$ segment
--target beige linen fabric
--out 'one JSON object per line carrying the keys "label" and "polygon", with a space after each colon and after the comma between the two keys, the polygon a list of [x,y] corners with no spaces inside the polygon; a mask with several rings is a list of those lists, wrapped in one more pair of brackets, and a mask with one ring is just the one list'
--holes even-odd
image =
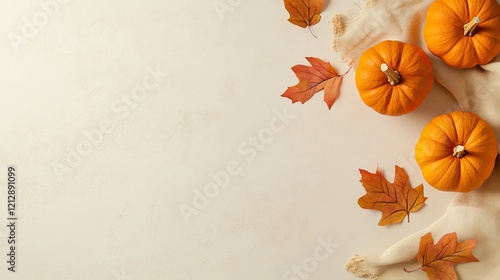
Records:
{"label": "beige linen fabric", "polygon": [[[436,82],[431,94],[450,94],[457,100],[457,110],[473,111],[494,127],[497,138],[500,140],[500,55],[491,62],[471,69],[456,69],[448,66],[440,59],[429,52],[424,41],[422,31],[428,7],[433,0],[368,0],[358,11],[333,16],[334,48],[349,65],[356,68],[360,56],[368,48],[384,40],[397,40],[418,45],[429,55],[432,63]],[[403,271],[401,267],[415,268],[415,257],[421,236],[431,231],[436,242],[444,234],[456,231],[460,240],[471,239],[479,240],[473,253],[481,262],[456,265],[459,278],[463,280],[478,280],[500,279],[500,204],[500,163],[497,159],[497,164],[490,178],[478,189],[470,193],[458,194],[449,206],[445,214],[431,226],[398,242],[379,256],[354,256],[346,266],[349,271],[360,277],[385,280],[416,279],[427,279],[425,273],[421,272],[408,274]]]}

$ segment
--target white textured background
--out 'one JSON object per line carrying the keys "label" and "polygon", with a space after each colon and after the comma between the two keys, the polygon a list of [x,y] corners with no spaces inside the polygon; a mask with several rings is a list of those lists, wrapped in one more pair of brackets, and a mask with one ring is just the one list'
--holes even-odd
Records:
{"label": "white textured background", "polygon": [[[379,253],[396,241],[429,224],[442,214],[452,195],[435,191],[426,185],[427,206],[412,216],[412,222],[383,228],[377,225],[381,213],[360,209],[356,200],[364,194],[358,168],[374,172],[377,166],[391,179],[395,163],[408,170],[413,187],[423,182],[412,152],[421,128],[437,114],[451,110],[451,100],[444,96],[430,96],[416,112],[402,117],[386,117],[377,114],[361,102],[354,84],[354,70],[344,78],[339,99],[329,112],[320,93],[304,105],[294,104],[279,95],[298,81],[289,67],[306,63],[305,56],[314,56],[330,62],[342,73],[348,69],[331,47],[332,36],[329,20],[333,14],[358,9],[352,1],[328,0],[321,22],[311,28],[319,38],[315,40],[307,30],[290,24],[282,1],[254,0],[181,1],[163,0],[62,0],[44,25],[27,31],[26,21],[42,20],[44,11],[38,1],[0,0],[0,209],[0,278],[5,279],[205,280],[288,279],[355,279],[344,271],[343,265],[353,253]],[[6,260],[6,175],[9,163],[18,167],[18,261],[16,273],[8,272]],[[241,173],[230,177],[230,182],[201,209],[186,220],[179,209],[181,205],[193,206],[196,191],[213,181],[209,173],[223,171],[229,162],[238,162]],[[112,123],[111,131],[91,146],[92,150],[62,174],[54,171],[54,164],[63,164],[85,140],[85,134],[98,128],[103,120]],[[124,100],[148,75],[148,67],[169,73],[143,100],[126,106]],[[265,134],[279,111],[294,116],[257,149],[251,146],[252,137]],[[321,261],[313,261],[320,241],[330,239],[337,244]],[[213,5],[218,2],[232,8],[219,15]],[[12,35],[24,38],[15,48],[11,42]]]}

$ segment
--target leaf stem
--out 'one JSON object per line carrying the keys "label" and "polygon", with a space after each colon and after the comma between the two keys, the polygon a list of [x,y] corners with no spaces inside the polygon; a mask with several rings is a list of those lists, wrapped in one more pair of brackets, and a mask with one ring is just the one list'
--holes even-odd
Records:
{"label": "leaf stem", "polygon": [[308,28],[312,36],[317,39],[317,36],[312,32],[311,27],[312,26],[308,25]]}
{"label": "leaf stem", "polygon": [[408,270],[405,268],[402,269],[407,273],[409,273],[417,271],[422,269],[424,267],[421,266],[415,269],[409,270]]}
{"label": "leaf stem", "polygon": [[349,67],[349,69],[344,73],[336,76],[338,77],[342,77],[349,73],[352,68],[353,67]]}

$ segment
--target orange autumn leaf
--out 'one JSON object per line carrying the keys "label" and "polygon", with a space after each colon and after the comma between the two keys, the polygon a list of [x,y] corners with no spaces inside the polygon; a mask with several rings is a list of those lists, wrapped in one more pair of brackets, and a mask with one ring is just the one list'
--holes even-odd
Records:
{"label": "orange autumn leaf", "polygon": [[431,232],[421,237],[419,250],[417,255],[417,259],[421,267],[411,271],[404,269],[407,272],[412,272],[420,269],[426,272],[428,279],[433,280],[458,280],[457,275],[454,268],[455,264],[471,262],[480,262],[474,255],[473,257],[472,251],[476,244],[476,240],[467,240],[460,243],[457,242],[457,234],[455,232],[444,235],[435,245]]}
{"label": "orange autumn leaf", "polygon": [[390,182],[377,170],[375,174],[370,173],[365,170],[360,169],[361,177],[361,182],[367,193],[358,200],[358,204],[365,209],[374,209],[382,212],[382,218],[377,225],[383,226],[402,222],[407,217],[410,222],[409,213],[419,210],[427,199],[424,195],[424,190],[422,184],[415,188],[410,187],[407,173],[400,166],[395,166],[395,178],[393,183]]}
{"label": "orange autumn leaf", "polygon": [[322,19],[320,14],[323,9],[324,0],[284,0],[285,8],[290,15],[288,21],[295,25],[302,27],[302,28],[309,27],[316,24]]}
{"label": "orange autumn leaf", "polygon": [[299,102],[303,104],[309,100],[316,93],[324,89],[324,99],[330,110],[339,93],[340,86],[343,75],[339,75],[336,70],[332,67],[330,63],[325,62],[318,58],[312,57],[306,57],[306,58],[312,66],[300,65],[296,65],[291,68],[299,80],[298,84],[287,89],[281,96],[286,97],[292,100],[292,103]]}

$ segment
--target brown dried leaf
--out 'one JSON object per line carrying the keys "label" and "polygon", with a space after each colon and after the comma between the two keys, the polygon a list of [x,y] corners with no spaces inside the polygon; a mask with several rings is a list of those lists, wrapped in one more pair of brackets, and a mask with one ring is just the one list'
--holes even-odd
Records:
{"label": "brown dried leaf", "polygon": [[388,182],[383,175],[377,170],[375,174],[370,173],[365,170],[359,169],[362,177],[360,181],[365,189],[367,193],[358,200],[358,204],[365,209],[374,209],[382,212],[382,218],[377,225],[383,226],[402,222],[406,216],[410,222],[409,213],[419,210],[427,199],[424,195],[424,190],[422,184],[415,188],[411,188],[409,184],[409,179],[407,174],[402,167],[395,166],[395,178],[393,183]]}
{"label": "brown dried leaf", "polygon": [[476,244],[476,240],[468,240],[458,243],[457,238],[457,234],[455,232],[444,235],[435,245],[431,232],[421,237],[419,251],[417,255],[417,259],[421,267],[410,271],[405,269],[406,272],[412,272],[421,269],[425,271],[429,280],[440,280],[444,279],[449,280],[458,280],[457,275],[454,268],[455,264],[471,262],[480,262],[474,255],[473,257],[472,251]]}
{"label": "brown dried leaf", "polygon": [[312,26],[316,24],[322,19],[320,14],[323,9],[324,0],[284,0],[285,8],[289,13],[291,17],[287,20],[293,24],[294,24],[303,28]]}

